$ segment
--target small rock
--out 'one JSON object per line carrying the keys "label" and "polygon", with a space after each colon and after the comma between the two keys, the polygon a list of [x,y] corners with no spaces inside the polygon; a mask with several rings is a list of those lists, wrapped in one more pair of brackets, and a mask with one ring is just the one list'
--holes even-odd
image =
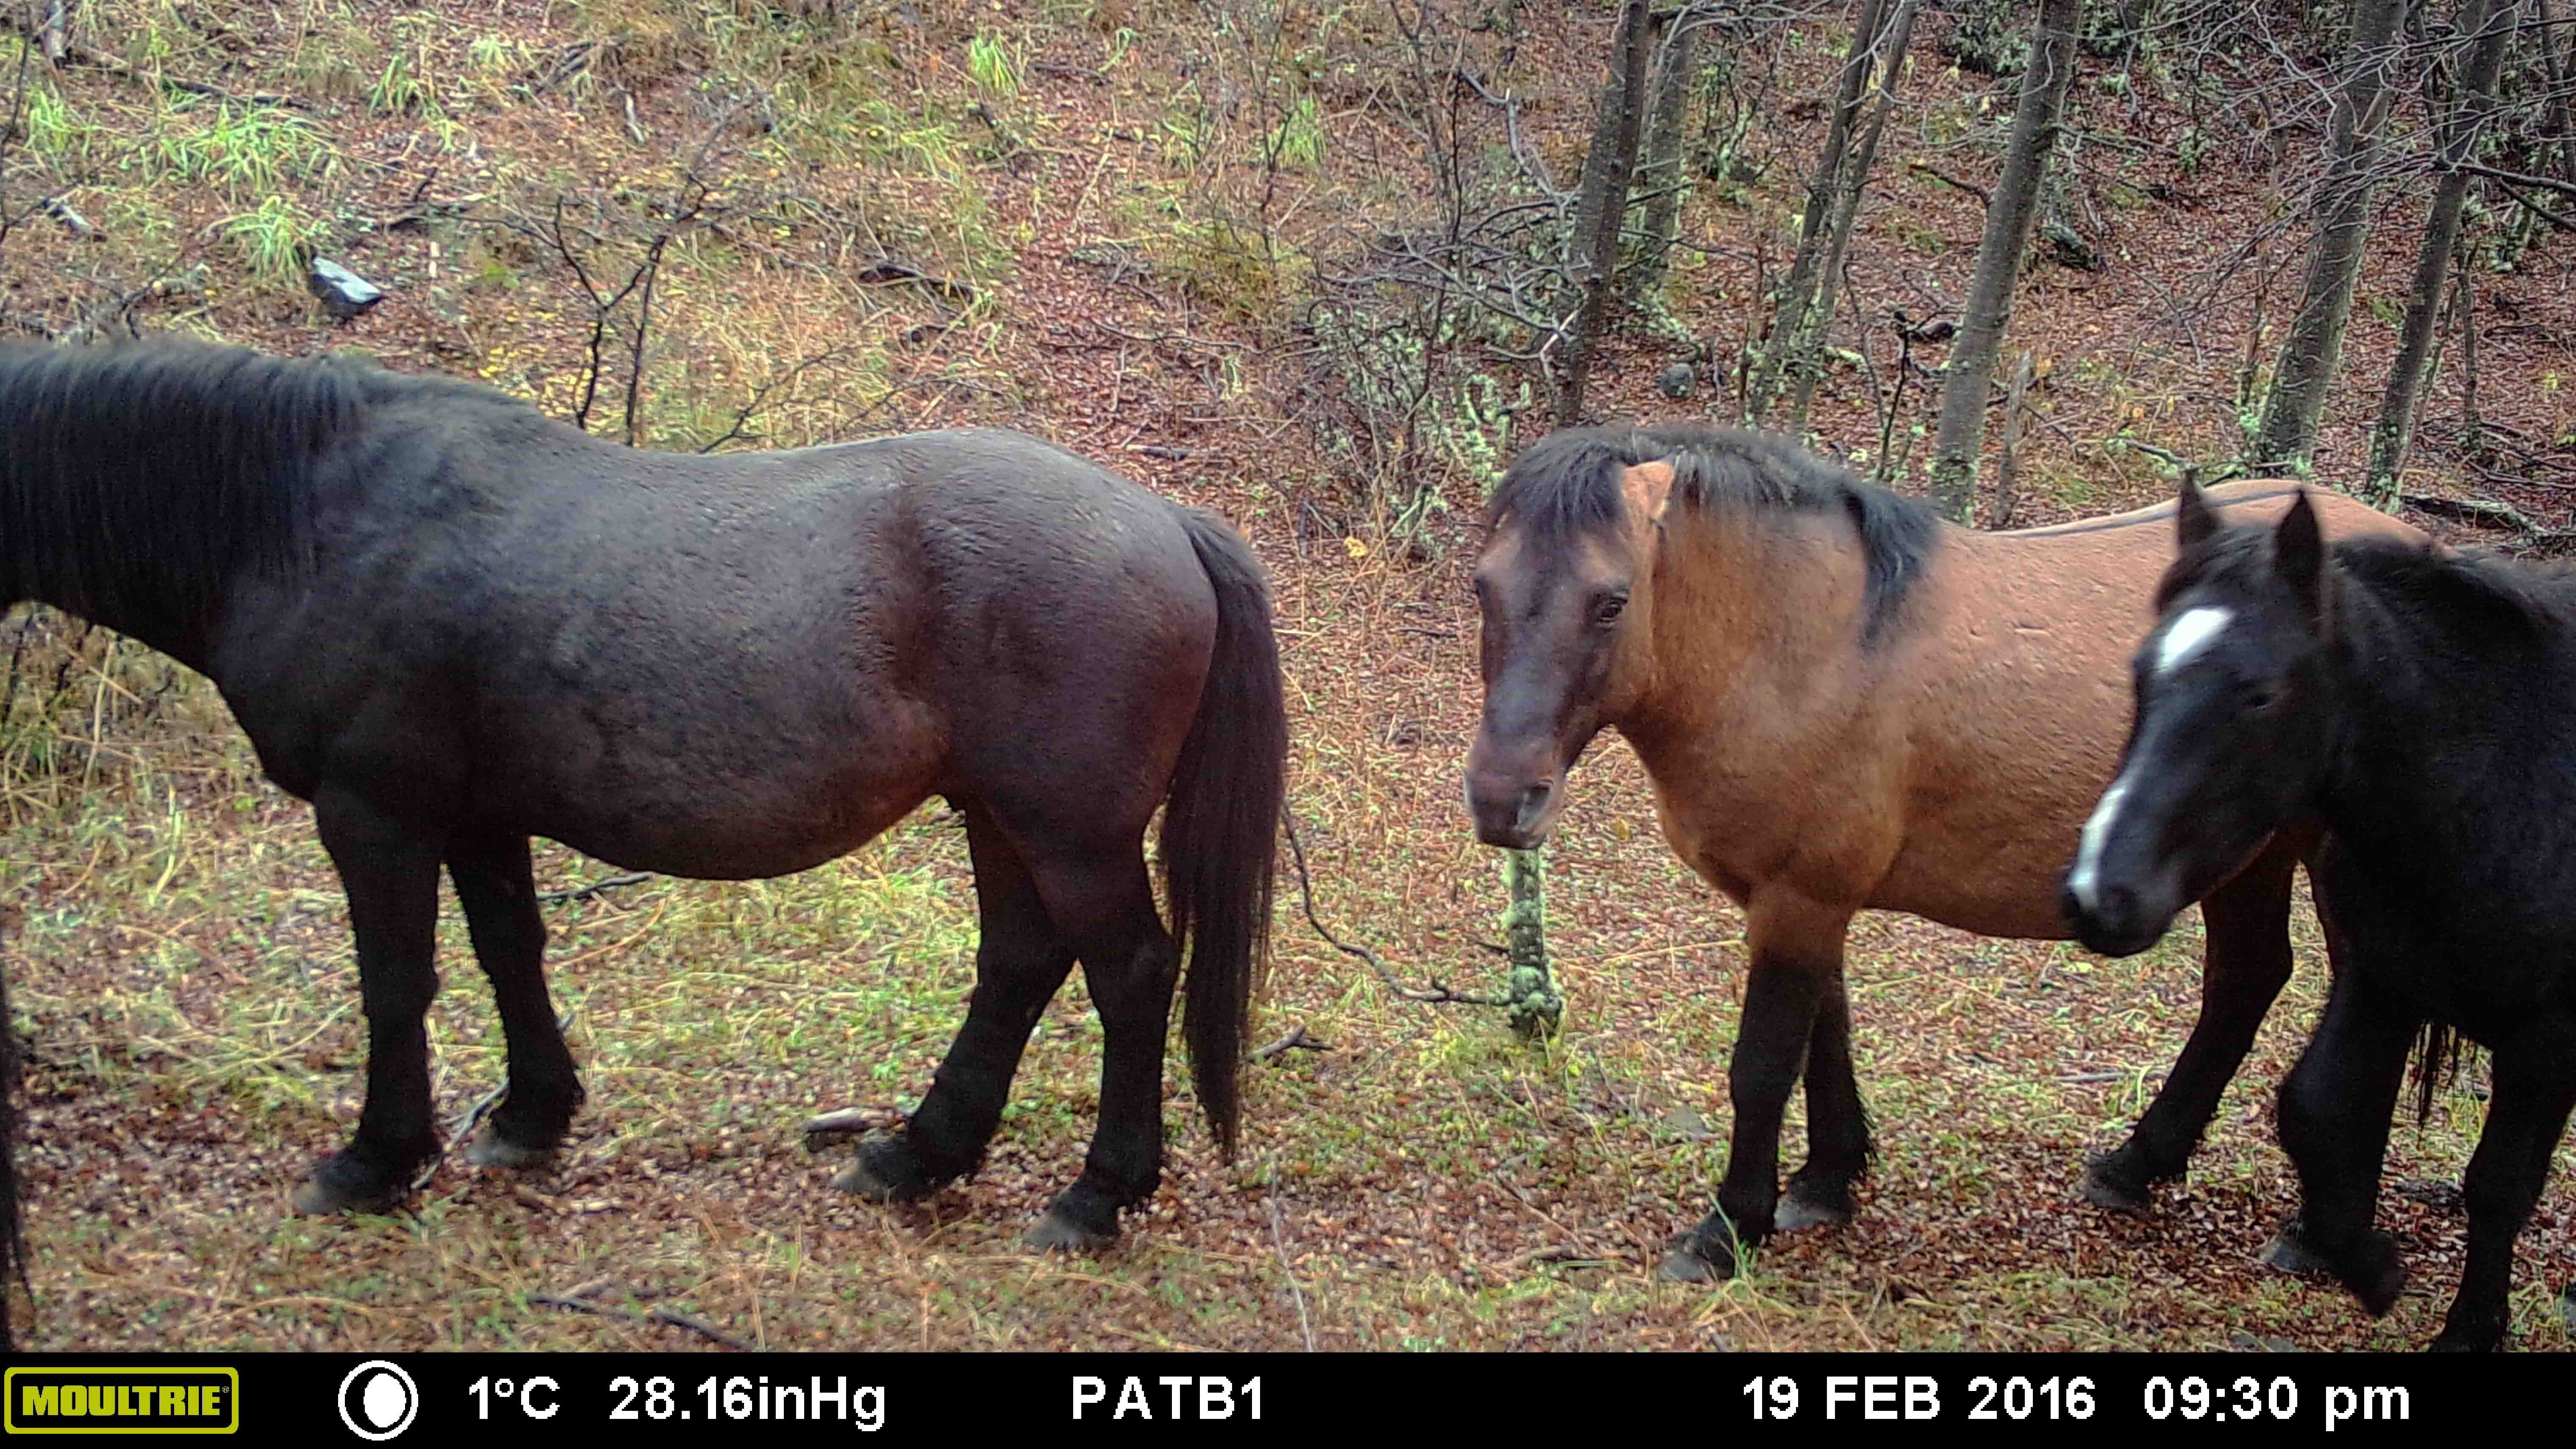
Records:
{"label": "small rock", "polygon": [[1666,397],[1676,400],[1685,400],[1692,394],[1695,379],[1692,367],[1687,362],[1676,362],[1664,368],[1658,376],[1657,385]]}
{"label": "small rock", "polygon": [[335,262],[317,255],[310,263],[308,274],[308,290],[321,301],[326,312],[338,321],[347,322],[365,313],[383,299],[383,290]]}

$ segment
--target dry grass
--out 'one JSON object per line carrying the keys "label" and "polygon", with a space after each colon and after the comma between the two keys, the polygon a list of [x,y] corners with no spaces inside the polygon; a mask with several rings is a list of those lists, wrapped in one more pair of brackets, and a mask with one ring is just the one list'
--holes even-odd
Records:
{"label": "dry grass", "polygon": [[[2251,1263],[2294,1191],[2269,1129],[2269,1097],[2317,1009],[2321,972],[2305,967],[2228,1098],[2190,1181],[2139,1223],[2076,1202],[2079,1153],[2117,1141],[2179,1048],[2196,1008],[2195,929],[2130,962],[1866,916],[1852,934],[1855,1052],[1884,1153],[1853,1228],[1783,1240],[1714,1290],[1653,1281],[1661,1240],[1708,1209],[1729,1117],[1723,1078],[1742,985],[1741,921],[1670,859],[1633,758],[1609,740],[1583,768],[1552,861],[1553,944],[1570,1004],[1563,1037],[1534,1048],[1492,1013],[1406,1004],[1287,915],[1261,1029],[1330,1043],[1251,1070],[1242,1158],[1218,1164],[1174,1070],[1168,1183],[1115,1252],[1077,1261],[1027,1256],[1014,1236],[1076,1169],[1094,1117],[1100,1033],[1075,987],[1045,1015],[987,1171],[921,1209],[877,1210],[836,1194],[797,1133],[815,1110],[915,1102],[963,1011],[974,926],[963,839],[925,813],[846,861],[779,882],[653,882],[552,908],[554,985],[592,1096],[558,1166],[523,1176],[445,1167],[413,1209],[388,1218],[290,1219],[284,1192],[354,1124],[364,1047],[344,907],[302,806],[268,786],[209,686],[134,647],[40,624],[0,737],[0,896],[18,915],[0,947],[30,1054],[26,1156],[38,1347],[313,1349],[695,1347],[686,1331],[556,1311],[532,1300],[582,1290],[612,1304],[686,1309],[768,1348],[1342,1348],[2219,1348],[2251,1335],[2319,1348],[2406,1348],[2430,1338],[2457,1274],[2465,1224],[2426,1193],[2385,1195],[2419,1285],[2386,1321]],[[677,258],[654,392],[659,437],[707,436],[776,365],[840,343],[852,360],[762,419],[777,443],[972,420],[1027,426],[1245,523],[1275,574],[1298,746],[1292,790],[1324,917],[1418,977],[1477,978],[1502,889],[1456,807],[1457,771],[1474,721],[1473,620],[1456,554],[1418,566],[1391,557],[1383,505],[1323,483],[1289,383],[1206,254],[1202,199],[1255,196],[1236,131],[1199,132],[1179,88],[1194,7],[1049,5],[1000,25],[972,6],[921,3],[919,28],[870,20],[823,47],[764,30],[766,11],[682,0],[479,6],[399,32],[368,6],[319,1],[232,16],[258,44],[229,52],[188,27],[204,11],[137,7],[108,42],[136,56],[157,32],[171,70],[313,96],[318,145],[275,183],[303,217],[391,216],[416,185],[520,206],[558,186],[658,174],[718,79],[758,87],[783,119],[743,149],[743,184],[792,200],[764,233],[709,238]],[[402,364],[479,374],[542,398],[578,348],[560,279],[491,232],[432,226],[339,233],[393,297],[347,338]],[[11,238],[15,307],[77,313],[104,283],[209,262],[210,289],[161,304],[157,320],[295,352],[332,340],[306,302],[205,237],[249,205],[176,170],[136,168],[79,197],[113,234],[88,252],[39,228]],[[1356,77],[1321,67],[1317,170],[1290,174],[1270,213],[1291,272],[1397,128]],[[2123,415],[2116,388],[2208,386],[2098,327],[2102,300],[2038,284],[2019,315],[2107,370],[2098,394],[2060,361],[2060,421]],[[499,1033],[451,911],[433,1037],[441,1111],[460,1114],[500,1080]],[[2550,1295],[2576,1275],[2576,1190],[2563,1170],[2523,1240],[2514,1310],[2524,1348],[2571,1346]],[[2389,1181],[2455,1182],[2478,1125],[2477,1099],[2446,1092],[2431,1125],[2396,1134]],[[140,146],[165,102],[114,78],[72,73],[60,85],[97,147]],[[1580,143],[1584,31],[1535,37],[1569,79],[1537,83],[1527,122],[1556,157]],[[2161,485],[2044,431],[2043,463],[2096,489],[2040,508],[2112,508]],[[887,249],[978,286],[973,308],[833,275]],[[1654,359],[1633,343],[1600,405],[1649,413]],[[580,40],[617,42],[587,77],[537,96],[524,88]],[[1818,415],[1829,437],[1874,437],[1845,379]],[[1787,189],[1743,216],[1698,202],[1712,231],[1758,229]],[[544,885],[606,874],[549,846]],[[1947,234],[1974,233],[1930,191],[1906,198]],[[424,92],[385,90],[396,42]],[[1472,482],[1447,479],[1452,517],[1473,510]],[[2158,216],[2137,246],[2183,248]]]}

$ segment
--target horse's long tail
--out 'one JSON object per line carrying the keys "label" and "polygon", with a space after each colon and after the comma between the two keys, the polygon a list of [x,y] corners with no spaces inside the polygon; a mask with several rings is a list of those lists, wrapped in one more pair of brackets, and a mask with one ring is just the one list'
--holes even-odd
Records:
{"label": "horse's long tail", "polygon": [[1267,957],[1277,833],[1284,800],[1287,741],[1284,690],[1263,570],[1245,542],[1222,521],[1198,510],[1180,509],[1181,519],[1217,597],[1218,621],[1210,670],[1167,797],[1161,849],[1172,929],[1188,960],[1183,1017],[1196,1088],[1222,1153],[1232,1159],[1239,1125],[1239,1073],[1254,986]]}

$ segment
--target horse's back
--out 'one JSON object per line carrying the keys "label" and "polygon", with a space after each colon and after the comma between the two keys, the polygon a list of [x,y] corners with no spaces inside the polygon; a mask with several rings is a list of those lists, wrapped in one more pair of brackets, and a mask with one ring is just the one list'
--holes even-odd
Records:
{"label": "horse's back", "polygon": [[[1902,715],[1889,726],[1908,753],[1899,851],[1871,904],[1907,910],[1984,934],[2055,937],[2066,930],[2055,902],[2057,875],[2072,852],[2081,822],[2111,778],[2130,716],[2130,657],[2154,623],[2154,591],[2178,550],[2171,502],[2103,517],[2007,534],[1948,530],[1920,612],[1901,653]],[[2348,496],[2307,488],[2329,536],[2425,540],[2423,533]],[[2303,487],[2282,480],[2251,480],[2206,490],[2230,521],[2269,522],[2286,512]]]}
{"label": "horse's back", "polygon": [[429,411],[387,422],[320,517],[318,572],[307,590],[267,595],[240,619],[217,676],[280,783],[305,796],[339,775],[362,775],[427,810],[552,837],[620,864],[694,876],[773,876],[852,849],[933,793],[970,792],[1019,759],[1045,756],[1094,781],[1118,773],[1076,742],[1095,738],[1149,758],[1158,799],[1211,653],[1216,603],[1175,508],[1135,484],[1037,440],[997,430],[920,434],[817,448],[703,458],[608,447],[537,419],[495,411],[488,423]]}

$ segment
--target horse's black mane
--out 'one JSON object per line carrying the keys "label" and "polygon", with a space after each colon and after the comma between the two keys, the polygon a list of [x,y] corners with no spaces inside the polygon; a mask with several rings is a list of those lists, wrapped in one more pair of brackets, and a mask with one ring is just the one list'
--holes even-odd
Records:
{"label": "horse's black mane", "polygon": [[0,586],[94,606],[112,606],[149,578],[161,589],[209,591],[246,559],[273,571],[291,571],[305,562],[310,475],[315,461],[388,396],[435,389],[500,399],[487,389],[446,379],[405,376],[341,358],[281,359],[246,350],[174,339],[101,346],[0,345]]}
{"label": "horse's black mane", "polygon": [[1849,517],[1862,546],[1866,564],[1863,641],[1874,642],[1900,611],[1912,581],[1937,543],[1937,516],[1927,504],[1866,484],[1841,467],[1773,434],[1692,424],[1563,429],[1548,435],[1519,454],[1493,492],[1486,514],[1489,523],[1510,519],[1544,543],[1556,543],[1617,526],[1626,514],[1620,477],[1627,467],[1658,459],[1673,466],[1675,501],[1692,508],[1731,506]]}
{"label": "horse's black mane", "polygon": [[[2379,605],[2406,615],[2462,623],[2461,635],[2486,646],[2529,647],[2554,638],[2576,637],[2576,564],[2532,564],[2482,549],[2450,549],[2383,536],[2337,540],[2331,550],[2338,573],[2368,592]],[[2270,565],[2273,529],[2260,524],[2229,527],[2174,565],[2159,587],[2155,606],[2160,613],[2175,595],[2213,574]]]}

